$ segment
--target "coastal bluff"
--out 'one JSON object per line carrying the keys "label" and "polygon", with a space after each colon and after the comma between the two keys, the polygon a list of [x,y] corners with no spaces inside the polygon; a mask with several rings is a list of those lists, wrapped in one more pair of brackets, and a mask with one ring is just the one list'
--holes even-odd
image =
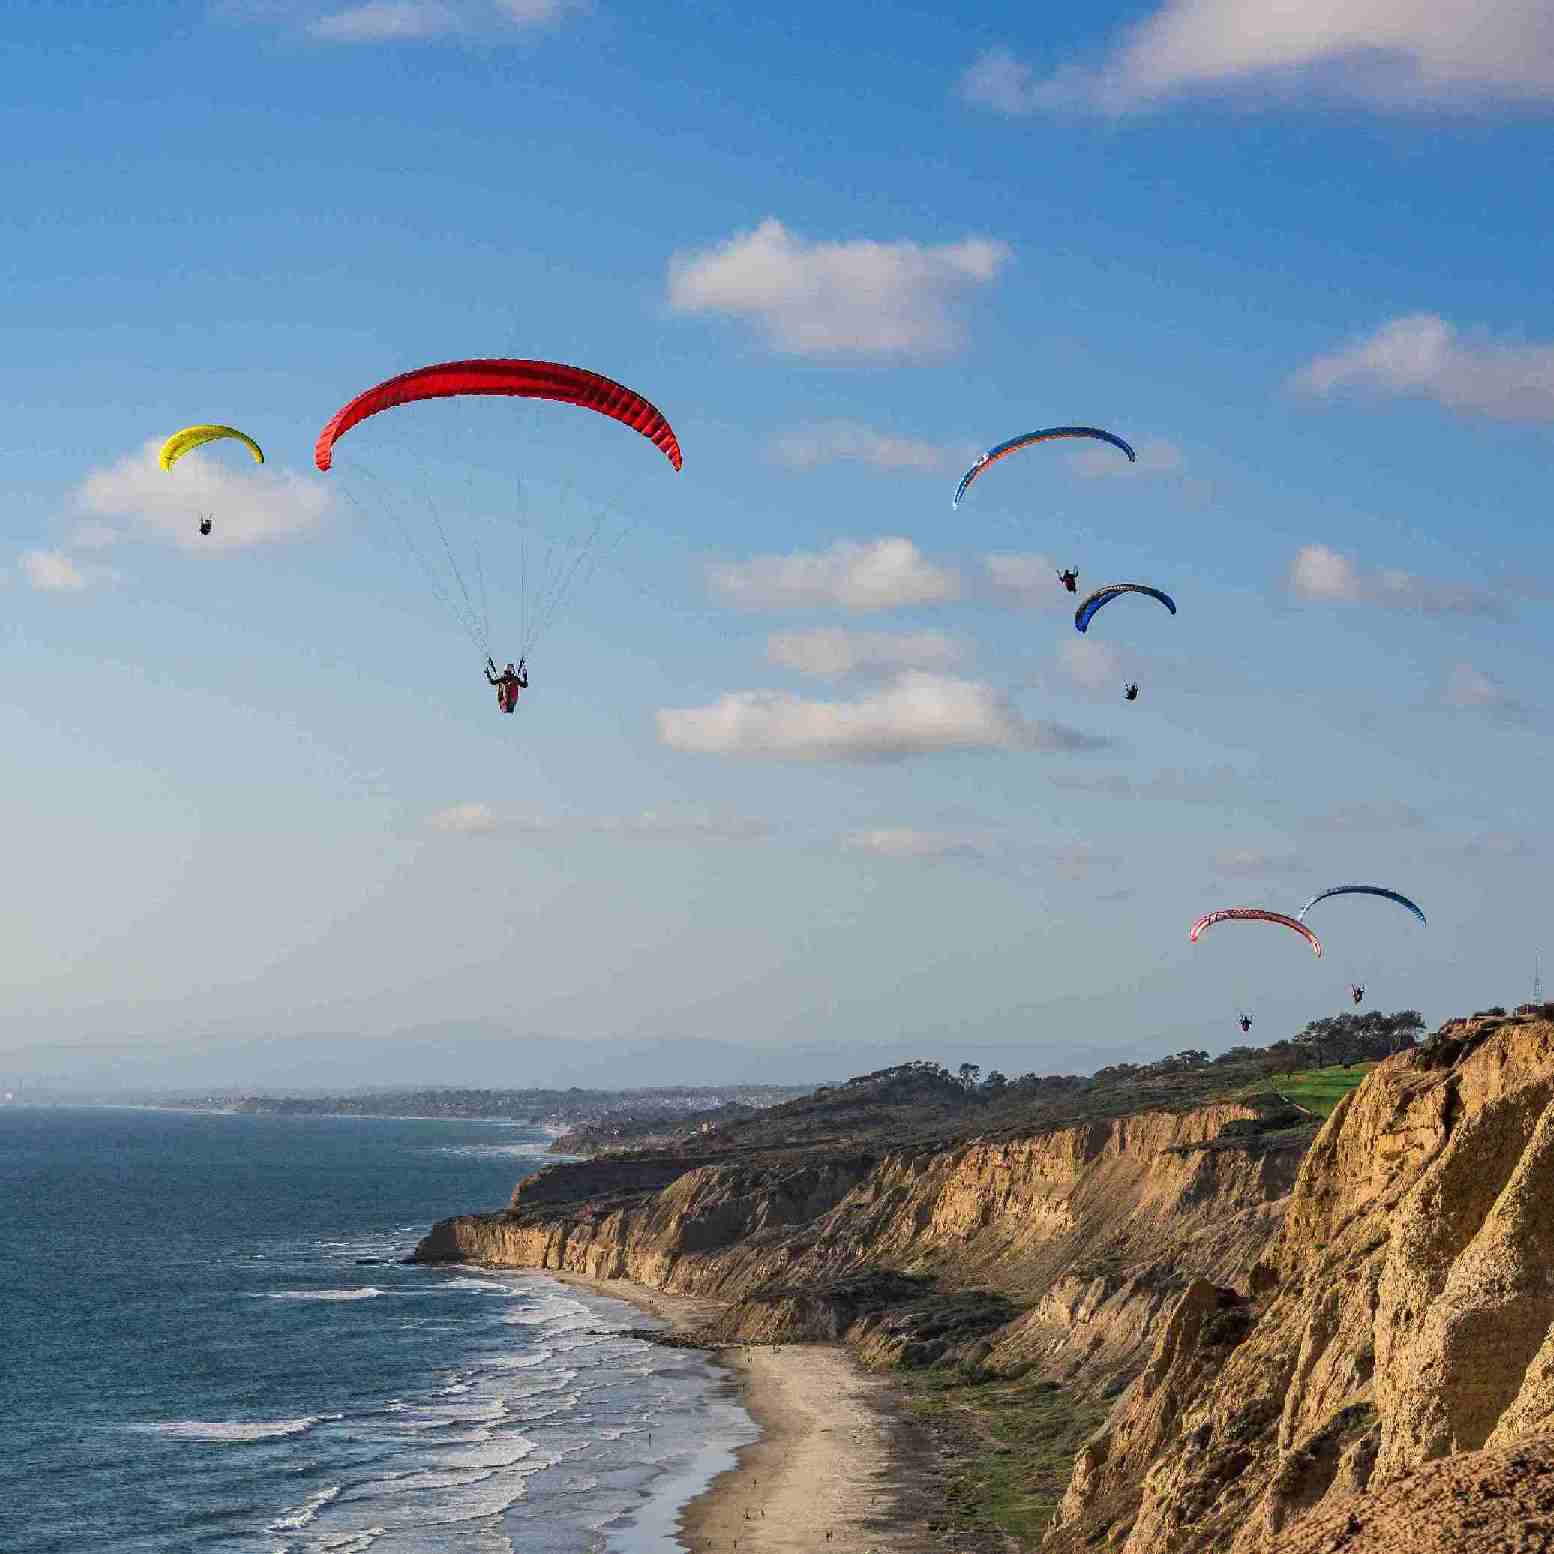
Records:
{"label": "coastal bluff", "polygon": [[[872,1366],[946,1370],[983,1377],[1032,1375],[1110,1407],[1104,1424],[1083,1444],[1043,1547],[1059,1554],[1101,1548],[1123,1554],[1261,1554],[1278,1548],[1380,1554],[1406,1532],[1384,1508],[1408,1506],[1408,1550],[1554,1548],[1554,1377],[1554,1006],[1447,1022],[1427,1044],[1380,1063],[1319,1128],[1277,1093],[1002,1130],[997,1136],[908,1140],[892,1148],[846,1138],[803,1149],[688,1148],[559,1162],[520,1182],[506,1211],[441,1220],[415,1250],[416,1260],[563,1271],[721,1301],[707,1336],[716,1341],[844,1341]],[[1492,1541],[1501,1525],[1508,1536],[1544,1527],[1548,1542]],[[1437,1544],[1426,1529],[1470,1528]]]}

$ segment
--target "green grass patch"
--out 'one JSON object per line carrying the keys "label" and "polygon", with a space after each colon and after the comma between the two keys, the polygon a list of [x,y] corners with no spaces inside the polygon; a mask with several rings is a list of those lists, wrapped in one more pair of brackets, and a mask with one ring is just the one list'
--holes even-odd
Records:
{"label": "green grass patch", "polygon": [[1271,1087],[1294,1102],[1324,1117],[1332,1111],[1342,1097],[1357,1087],[1375,1064],[1361,1061],[1347,1068],[1337,1065],[1280,1076],[1270,1082]]}
{"label": "green grass patch", "polygon": [[946,1499],[956,1530],[1013,1538],[1023,1549],[1036,1550],[1065,1490],[1081,1444],[1108,1415],[1108,1402],[1081,1402],[1055,1385],[1030,1378],[1015,1380],[971,1380],[954,1371],[902,1375],[912,1410],[931,1427],[946,1449]]}

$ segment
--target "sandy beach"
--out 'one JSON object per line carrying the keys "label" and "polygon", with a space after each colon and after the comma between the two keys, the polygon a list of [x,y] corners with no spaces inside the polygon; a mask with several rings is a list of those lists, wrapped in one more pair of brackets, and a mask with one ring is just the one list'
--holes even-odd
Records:
{"label": "sandy beach", "polygon": [[[931,1469],[925,1439],[901,1407],[891,1382],[863,1371],[842,1346],[810,1344],[733,1346],[719,1351],[718,1360],[729,1367],[741,1401],[761,1428],[761,1438],[738,1451],[737,1466],[720,1475],[680,1511],[680,1539],[690,1554],[908,1554],[943,1547],[942,1536],[928,1530],[927,1519],[939,1499],[925,1481]],[[721,1308],[718,1302],[665,1294],[623,1281],[602,1281],[552,1274],[563,1281],[631,1302],[679,1329],[694,1327]]]}

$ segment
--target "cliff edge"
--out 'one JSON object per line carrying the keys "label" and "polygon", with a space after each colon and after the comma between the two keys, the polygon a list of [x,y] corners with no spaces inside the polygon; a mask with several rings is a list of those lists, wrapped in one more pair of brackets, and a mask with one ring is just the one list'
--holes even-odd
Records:
{"label": "cliff edge", "polygon": [[[740,1157],[612,1156],[551,1166],[518,1184],[508,1211],[442,1220],[417,1248],[416,1259],[562,1270],[594,1278],[624,1278],[665,1291],[718,1298],[730,1303],[718,1336],[727,1339],[850,1339],[879,1361],[975,1363],[993,1371],[1036,1366],[1052,1379],[1095,1392],[1141,1364],[1155,1330],[1190,1278],[1245,1282],[1275,1233],[1310,1132],[1277,1135],[1265,1105],[1229,1103],[1058,1126],[1024,1137],[887,1151],[754,1152]],[[1303,1119],[1274,1107],[1272,1122],[1286,1127]],[[945,1301],[955,1297],[956,1320],[945,1329]]]}

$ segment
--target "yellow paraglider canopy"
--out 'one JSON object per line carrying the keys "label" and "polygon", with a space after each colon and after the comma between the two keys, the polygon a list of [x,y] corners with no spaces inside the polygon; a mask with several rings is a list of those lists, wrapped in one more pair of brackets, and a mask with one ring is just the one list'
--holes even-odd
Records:
{"label": "yellow paraglider canopy", "polygon": [[187,427],[175,433],[166,440],[159,453],[159,465],[165,471],[170,470],[173,464],[187,452],[212,441],[228,438],[239,440],[249,449],[256,463],[264,464],[264,454],[257,442],[243,432],[230,426],[215,424],[201,424]]}

